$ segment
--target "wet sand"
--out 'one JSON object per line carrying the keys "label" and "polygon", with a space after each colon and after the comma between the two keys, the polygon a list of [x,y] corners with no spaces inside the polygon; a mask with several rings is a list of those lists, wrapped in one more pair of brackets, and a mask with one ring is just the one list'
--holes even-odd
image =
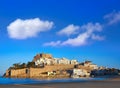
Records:
{"label": "wet sand", "polygon": [[111,79],[102,81],[93,81],[85,82],[81,82],[73,83],[75,82],[63,83],[57,83],[43,84],[29,84],[23,85],[23,84],[9,85],[0,85],[0,88],[120,88],[120,78],[113,78],[115,79]]}

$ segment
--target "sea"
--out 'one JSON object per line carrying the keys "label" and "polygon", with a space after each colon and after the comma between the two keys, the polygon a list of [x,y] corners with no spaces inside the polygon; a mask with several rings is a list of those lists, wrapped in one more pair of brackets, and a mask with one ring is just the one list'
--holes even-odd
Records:
{"label": "sea", "polygon": [[100,77],[94,78],[73,78],[59,79],[43,79],[45,80],[41,79],[37,79],[23,78],[8,78],[0,77],[0,85],[5,85],[9,84],[7,85],[12,84],[39,84],[52,83],[61,83],[65,82],[63,83],[68,82],[81,82],[92,81],[101,80],[105,80],[106,78],[107,77],[98,78]]}

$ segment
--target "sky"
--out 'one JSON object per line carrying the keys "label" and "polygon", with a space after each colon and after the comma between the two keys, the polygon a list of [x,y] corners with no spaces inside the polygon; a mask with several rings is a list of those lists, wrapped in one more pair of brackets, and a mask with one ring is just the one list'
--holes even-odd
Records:
{"label": "sky", "polygon": [[110,67],[120,68],[120,4],[120,0],[1,0],[0,3],[0,72],[1,76],[13,63],[23,63],[23,62],[27,63],[28,61],[32,61],[33,57],[38,53],[49,53],[53,55],[53,57],[59,57],[57,58],[65,57],[69,59],[76,59],[80,62],[82,62],[86,60],[90,60],[92,61],[99,66],[103,66]]}

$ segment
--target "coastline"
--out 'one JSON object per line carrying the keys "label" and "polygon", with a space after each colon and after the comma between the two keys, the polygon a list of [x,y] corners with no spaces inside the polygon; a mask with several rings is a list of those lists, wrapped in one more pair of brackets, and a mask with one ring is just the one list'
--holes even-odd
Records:
{"label": "coastline", "polygon": [[91,81],[79,82],[62,82],[58,83],[60,82],[56,83],[46,83],[40,84],[42,83],[28,84],[21,84],[7,85],[0,85],[0,88],[120,88],[120,76],[118,76],[104,80],[95,80]]}

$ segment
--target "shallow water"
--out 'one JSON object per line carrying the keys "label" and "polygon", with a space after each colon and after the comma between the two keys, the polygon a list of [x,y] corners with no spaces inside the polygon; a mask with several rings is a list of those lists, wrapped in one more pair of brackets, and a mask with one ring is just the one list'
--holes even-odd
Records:
{"label": "shallow water", "polygon": [[63,79],[48,79],[44,80],[36,79],[22,78],[21,79],[19,78],[20,79],[16,78],[5,78],[1,77],[0,80],[0,84],[28,84],[41,83],[41,84],[46,83],[52,83],[65,82],[82,82],[96,80],[103,80],[107,78],[79,78],[75,79],[71,78]]}

